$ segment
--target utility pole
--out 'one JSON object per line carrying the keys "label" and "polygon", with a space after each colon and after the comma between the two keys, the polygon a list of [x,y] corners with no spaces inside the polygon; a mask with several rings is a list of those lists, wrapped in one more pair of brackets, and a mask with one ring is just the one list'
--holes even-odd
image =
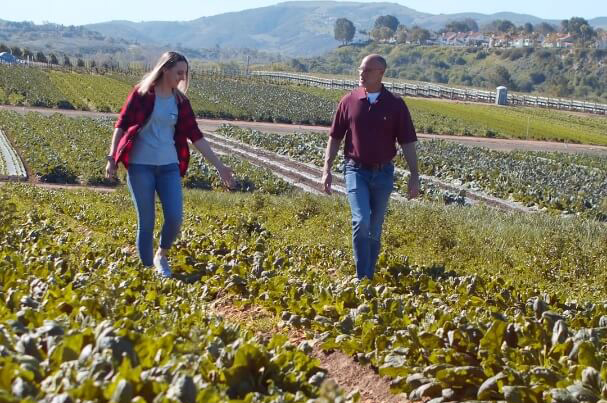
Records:
{"label": "utility pole", "polygon": [[245,76],[248,76],[249,74],[250,55],[247,55],[247,58],[245,72]]}

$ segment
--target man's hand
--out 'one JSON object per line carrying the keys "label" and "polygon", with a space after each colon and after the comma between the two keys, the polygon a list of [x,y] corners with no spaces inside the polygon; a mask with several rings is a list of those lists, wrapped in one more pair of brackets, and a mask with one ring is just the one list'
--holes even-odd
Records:
{"label": "man's hand", "polygon": [[332,181],[332,174],[330,170],[323,170],[322,182],[323,186],[323,191],[328,194],[331,194],[332,190],[331,191]]}
{"label": "man's hand", "polygon": [[418,197],[420,193],[420,182],[419,175],[417,174],[411,174],[408,181],[408,197],[409,199],[413,199]]}

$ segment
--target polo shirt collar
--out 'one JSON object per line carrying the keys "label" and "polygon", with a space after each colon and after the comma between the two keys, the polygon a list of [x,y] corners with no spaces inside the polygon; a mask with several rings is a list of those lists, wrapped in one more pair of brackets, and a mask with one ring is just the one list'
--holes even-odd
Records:
{"label": "polo shirt collar", "polygon": [[[357,91],[356,94],[358,98],[358,99],[363,100],[367,99],[367,93],[364,87],[360,87],[355,91]],[[379,94],[378,99],[387,91],[384,85],[382,83],[382,87]]]}

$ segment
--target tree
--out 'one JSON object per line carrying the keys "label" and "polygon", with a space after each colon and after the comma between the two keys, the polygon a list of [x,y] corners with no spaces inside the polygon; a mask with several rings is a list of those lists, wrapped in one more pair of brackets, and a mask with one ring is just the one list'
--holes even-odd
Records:
{"label": "tree", "polygon": [[355,27],[351,21],[345,18],[338,18],[335,23],[334,32],[334,36],[336,40],[340,41],[344,44],[351,42],[354,36],[356,31]]}
{"label": "tree", "polygon": [[500,20],[498,24],[497,25],[497,29],[499,32],[506,33],[514,32],[515,26],[511,21],[507,20]]}
{"label": "tree", "polygon": [[475,20],[471,18],[465,18],[467,19],[451,21],[447,23],[444,29],[445,32],[470,32],[468,31],[478,32],[479,28]]}
{"label": "tree", "polygon": [[11,48],[12,53],[15,57],[20,58],[22,57],[22,52],[21,48],[15,46]]}
{"label": "tree", "polygon": [[386,16],[381,16],[376,19],[374,24],[374,28],[385,27],[389,28],[393,33],[396,31],[399,25],[399,22],[397,18],[391,15],[384,15]]}
{"label": "tree", "polygon": [[534,32],[534,25],[528,22],[521,27],[521,31],[527,34],[530,34]]}
{"label": "tree", "polygon": [[9,47],[4,44],[0,44],[0,53],[5,52],[9,52],[10,54],[10,50],[11,51]]}
{"label": "tree", "polygon": [[489,32],[512,33],[516,28],[512,22],[508,20],[495,20],[483,27],[483,31]]}
{"label": "tree", "polygon": [[538,24],[534,27],[534,31],[540,34],[545,35],[552,33],[554,33],[556,30],[554,26],[546,22],[541,22],[543,23]]}
{"label": "tree", "polygon": [[289,65],[294,71],[299,72],[307,72],[308,70],[306,66],[297,59],[295,58],[294,58],[290,60]]}
{"label": "tree", "polygon": [[50,64],[58,65],[59,63],[59,62],[55,54],[51,53],[49,56],[49,60]]}
{"label": "tree", "polygon": [[408,33],[407,28],[403,25],[399,25],[396,31],[395,36],[396,42],[402,44],[406,43],[406,42],[408,38]]}
{"label": "tree", "polygon": [[48,61],[45,55],[40,51],[38,51],[35,56],[35,61],[37,62],[44,63],[48,63]]}
{"label": "tree", "polygon": [[85,68],[85,63],[83,59],[82,58],[78,58],[77,61],[77,67],[83,68],[84,66]]}
{"label": "tree", "polygon": [[588,40],[589,41],[596,36],[596,32],[594,30],[584,18],[578,17],[573,17],[568,20],[563,20],[561,23],[561,31],[564,33],[570,34],[576,37],[581,44],[585,44]]}
{"label": "tree", "polygon": [[371,36],[375,41],[379,42],[388,40],[394,36],[394,31],[389,28],[385,26],[381,26],[374,28],[371,32]]}
{"label": "tree", "polygon": [[410,37],[410,41],[416,43],[421,44],[425,43],[429,38],[430,40],[430,33],[429,31],[418,26],[414,26],[411,30]]}
{"label": "tree", "polygon": [[64,55],[63,65],[66,66],[71,67],[72,65],[70,58],[66,55]]}

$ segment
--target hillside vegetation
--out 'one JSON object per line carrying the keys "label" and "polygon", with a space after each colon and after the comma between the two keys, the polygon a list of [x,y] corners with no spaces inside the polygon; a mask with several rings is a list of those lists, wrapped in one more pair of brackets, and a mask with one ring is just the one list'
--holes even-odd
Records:
{"label": "hillside vegetation", "polygon": [[426,46],[371,44],[365,46],[343,46],[324,56],[302,60],[287,66],[294,70],[335,74],[345,74],[353,77],[356,69],[364,56],[371,53],[379,53],[386,57],[389,67],[386,73],[386,78],[394,78],[432,82],[457,86],[470,86],[492,89],[503,84],[512,91],[531,92],[547,96],[581,99],[607,103],[607,50],[597,49],[541,49],[525,48],[493,49]]}

